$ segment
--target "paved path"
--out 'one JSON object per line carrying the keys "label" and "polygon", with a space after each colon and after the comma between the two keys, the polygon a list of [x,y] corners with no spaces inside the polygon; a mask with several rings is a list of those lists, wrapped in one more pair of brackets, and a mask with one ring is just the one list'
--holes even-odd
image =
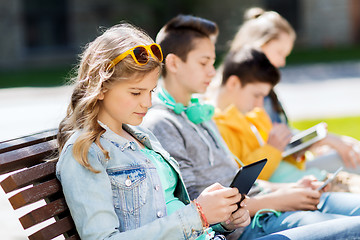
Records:
{"label": "paved path", "polygon": [[281,83],[276,86],[276,90],[291,120],[295,120],[316,118],[344,116],[360,116],[360,61],[358,62],[347,62],[339,64],[315,64],[299,66],[293,66],[282,69],[282,78]]}
{"label": "paved path", "polygon": [[284,105],[284,107],[291,120],[312,119],[317,119],[344,116],[360,116],[360,75],[356,78],[346,78],[332,79],[316,82],[305,82],[301,84],[297,83],[285,83],[279,84],[276,88],[280,99]]}
{"label": "paved path", "polygon": [[[321,64],[297,67],[288,67],[282,70],[283,80],[276,88],[280,98],[284,101],[284,106],[292,120],[311,118],[337,116],[345,116],[360,115],[360,62],[346,63],[334,65]],[[57,127],[58,123],[64,116],[71,92],[71,87],[57,87],[55,88],[30,88],[0,89],[0,141],[33,133],[42,130]],[[4,193],[0,188],[0,239],[11,240],[27,239],[17,218],[22,213],[14,213],[11,209],[10,205],[5,198]]]}
{"label": "paved path", "polygon": [[0,111],[1,115],[0,122],[0,141],[33,133],[42,130],[57,127],[59,122],[63,117],[66,111],[66,108],[70,98],[71,91],[71,87],[67,86],[65,87],[43,88],[24,88],[0,89]]}

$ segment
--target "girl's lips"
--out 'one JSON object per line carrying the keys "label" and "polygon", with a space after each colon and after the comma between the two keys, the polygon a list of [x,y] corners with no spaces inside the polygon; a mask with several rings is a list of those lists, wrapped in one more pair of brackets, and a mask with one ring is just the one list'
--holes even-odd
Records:
{"label": "girl's lips", "polygon": [[211,82],[205,82],[204,84],[208,86],[209,86]]}
{"label": "girl's lips", "polygon": [[136,114],[143,117],[146,115],[146,111],[145,113],[134,113]]}

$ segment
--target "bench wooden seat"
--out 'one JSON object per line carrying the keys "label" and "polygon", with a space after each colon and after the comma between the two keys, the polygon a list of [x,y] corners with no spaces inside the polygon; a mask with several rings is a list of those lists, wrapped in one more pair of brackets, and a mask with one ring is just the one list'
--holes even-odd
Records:
{"label": "bench wooden seat", "polygon": [[[55,175],[56,161],[48,159],[54,159],[57,155],[57,143],[56,139],[57,133],[56,129],[50,130],[27,136],[6,141],[0,142],[0,176],[6,175],[6,178],[2,180],[0,184],[7,195],[8,199],[14,210],[21,209],[26,213],[18,219],[25,230],[36,225],[52,219],[49,224],[39,227],[41,228],[27,237],[32,240],[52,239],[62,235],[66,239],[80,239],[77,232],[66,203],[64,197],[61,186]],[[42,205],[37,204],[29,205],[42,200]]]}

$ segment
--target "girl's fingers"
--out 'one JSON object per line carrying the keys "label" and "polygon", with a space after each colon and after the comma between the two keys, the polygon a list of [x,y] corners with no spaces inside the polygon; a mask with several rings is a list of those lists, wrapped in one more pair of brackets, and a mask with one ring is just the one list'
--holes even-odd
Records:
{"label": "girl's fingers", "polygon": [[319,203],[319,198],[315,198],[307,197],[305,201],[301,204],[308,208],[315,209],[316,211],[317,207],[316,207]]}
{"label": "girl's fingers", "polygon": [[239,218],[235,219],[233,222],[234,225],[242,226],[246,225],[245,226],[249,224],[250,223],[250,219],[251,219],[248,214],[245,214],[243,215]]}
{"label": "girl's fingers", "polygon": [[249,211],[244,209],[239,209],[231,215],[229,219],[226,223],[228,224],[230,223],[233,225],[238,227],[243,226],[247,226],[250,222],[250,218]]}
{"label": "girl's fingers", "polygon": [[220,184],[219,183],[215,183],[213,184],[208,187],[204,189],[204,192],[210,192],[223,189],[225,188]]}
{"label": "girl's fingers", "polygon": [[228,200],[229,204],[235,203],[239,203],[241,201],[242,197],[242,195],[238,193],[238,194],[235,195],[230,197],[226,198]]}
{"label": "girl's fingers", "polygon": [[229,198],[239,195],[239,192],[237,188],[232,188],[229,187],[225,188],[221,190],[219,190],[219,193],[222,194],[223,197]]}
{"label": "girl's fingers", "polygon": [[320,192],[315,190],[309,189],[310,190],[305,192],[307,198],[310,199],[316,199],[318,201],[321,195],[322,194],[318,193]]}
{"label": "girl's fingers", "polygon": [[231,213],[235,212],[238,208],[238,205],[236,204],[232,204],[231,206],[230,204],[229,211],[231,217]]}

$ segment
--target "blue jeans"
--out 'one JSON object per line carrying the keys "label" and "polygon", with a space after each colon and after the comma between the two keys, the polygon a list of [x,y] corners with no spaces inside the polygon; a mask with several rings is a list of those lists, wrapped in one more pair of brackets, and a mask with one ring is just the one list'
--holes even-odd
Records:
{"label": "blue jeans", "polygon": [[291,229],[275,233],[259,238],[257,240],[289,240],[287,239],[296,240],[304,240],[302,239],[311,240],[321,240],[338,239],[355,240],[360,239],[360,217],[356,216],[357,217],[347,217],[336,219],[330,220],[325,223],[319,223],[298,227]]}
{"label": "blue jeans", "polygon": [[[278,216],[273,213],[269,213],[262,216],[259,220],[261,227],[255,225],[255,229],[252,229],[250,224],[245,230],[239,239],[244,240],[253,239],[277,232],[293,228],[335,219],[345,219],[340,221],[349,221],[347,216],[360,216],[360,194],[336,192],[337,193],[326,193],[322,194],[318,208],[316,211],[297,211],[285,212]],[[315,232],[320,234],[320,230]],[[360,231],[357,229],[358,235]],[[323,229],[327,231],[327,228]]]}

